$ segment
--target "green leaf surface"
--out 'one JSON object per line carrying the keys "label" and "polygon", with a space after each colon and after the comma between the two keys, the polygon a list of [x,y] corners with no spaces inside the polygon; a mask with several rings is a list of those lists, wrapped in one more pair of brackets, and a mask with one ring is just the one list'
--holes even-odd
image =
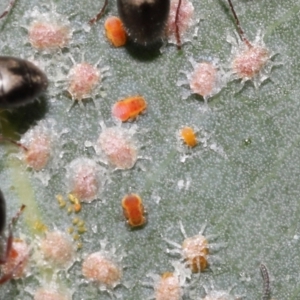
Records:
{"label": "green leaf surface", "polygon": [[[66,198],[68,191],[66,180],[66,168],[73,159],[80,157],[97,158],[93,147],[85,147],[87,141],[95,143],[101,131],[100,121],[108,127],[115,125],[111,115],[111,107],[117,100],[130,95],[142,94],[148,102],[147,112],[133,123],[126,123],[121,126],[128,129],[137,124],[136,138],[139,148],[140,159],[132,170],[116,171],[106,165],[105,184],[97,199],[89,204],[83,204],[79,217],[85,221],[87,231],[82,237],[83,249],[77,252],[78,260],[68,272],[60,272],[56,282],[73,294],[73,299],[110,299],[109,295],[86,283],[81,274],[81,261],[86,255],[100,250],[100,241],[107,239],[108,249],[117,248],[117,254],[124,252],[122,285],[113,290],[113,294],[123,299],[146,299],[154,294],[153,288],[144,285],[153,282],[147,275],[174,271],[171,262],[179,260],[180,256],[172,256],[165,251],[170,248],[165,239],[181,244],[183,240],[179,224],[181,220],[188,236],[196,235],[207,222],[206,236],[217,235],[211,242],[218,250],[210,254],[211,264],[210,269],[199,276],[192,275],[192,285],[186,288],[186,299],[201,299],[205,296],[204,286],[213,287],[217,290],[228,290],[235,285],[232,295],[244,295],[244,299],[261,299],[263,283],[259,269],[261,261],[267,266],[270,273],[272,297],[277,300],[300,299],[299,273],[300,265],[299,240],[300,150],[300,102],[299,1],[234,1],[243,29],[251,42],[259,30],[263,31],[266,47],[276,55],[272,59],[276,64],[267,80],[256,90],[250,81],[242,87],[240,81],[231,81],[205,105],[202,99],[192,94],[186,101],[182,97],[183,88],[176,83],[186,76],[181,72],[192,72],[190,60],[218,59],[220,65],[229,66],[231,59],[230,45],[226,41],[227,35],[234,36],[236,28],[226,1],[193,1],[196,17],[200,19],[197,37],[189,36],[190,40],[179,52],[174,45],[167,45],[162,53],[150,53],[134,47],[113,48],[105,38],[103,26],[106,15],[117,15],[116,2],[111,1],[104,17],[88,32],[83,29],[100,8],[103,2],[89,0],[79,1],[54,1],[57,13],[68,17],[74,32],[70,46],[59,53],[44,54],[33,49],[28,42],[28,24],[32,21],[30,14],[36,6],[40,12],[54,11],[54,7],[48,6],[48,1],[18,1],[10,14],[0,22],[1,39],[0,44],[1,54],[36,60],[43,66],[51,81],[47,94],[42,101],[13,111],[1,112],[2,133],[17,138],[40,120],[55,120],[58,136],[56,156],[44,171],[39,172],[39,177],[50,178],[46,185],[30,170],[15,157],[19,150],[5,142],[0,146],[0,184],[7,201],[8,218],[14,215],[21,203],[28,205],[15,230],[15,236],[22,235],[33,246],[36,242],[34,221],[39,220],[51,230],[58,229],[64,231],[70,227],[74,216],[59,207],[55,196],[61,194]],[[75,104],[65,95],[67,68],[72,66],[69,54],[79,63],[83,53],[86,61],[94,64],[100,59],[99,68],[109,67],[109,71],[98,88],[99,94],[93,100],[84,101],[84,107]],[[33,258],[28,277],[5,284],[0,289],[0,299],[32,299],[33,292],[41,285],[48,285],[55,279],[42,268],[38,268]],[[143,229],[129,230],[122,216],[121,199],[128,192],[139,193],[148,212],[148,223]],[[210,136],[207,148],[200,144],[188,152],[192,154],[182,163],[182,147],[177,137],[178,131],[184,124],[198,129],[201,138],[204,132]],[[0,3],[1,10],[7,5]]]}

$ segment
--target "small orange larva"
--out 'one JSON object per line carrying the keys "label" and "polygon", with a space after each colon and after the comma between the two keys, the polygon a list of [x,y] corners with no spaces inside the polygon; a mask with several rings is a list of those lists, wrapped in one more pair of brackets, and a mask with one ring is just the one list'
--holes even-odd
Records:
{"label": "small orange larva", "polygon": [[122,200],[123,213],[127,220],[127,223],[132,227],[138,227],[142,226],[146,223],[146,219],[144,215],[145,213],[144,207],[142,201],[142,199],[136,194],[130,194],[125,196]]}
{"label": "small orange larva", "polygon": [[144,97],[138,95],[136,96],[131,96],[123,99],[115,103],[112,108],[112,115],[123,122],[134,119],[140,114],[147,108],[147,103],[144,98]]}
{"label": "small orange larva", "polygon": [[193,128],[186,126],[180,130],[180,136],[185,144],[190,147],[194,147],[196,146],[198,142],[197,139],[196,134]]}
{"label": "small orange larva", "polygon": [[124,46],[126,43],[127,39],[127,35],[122,22],[119,18],[114,16],[109,16],[106,20],[104,25],[106,34],[106,36],[113,46],[118,47]]}

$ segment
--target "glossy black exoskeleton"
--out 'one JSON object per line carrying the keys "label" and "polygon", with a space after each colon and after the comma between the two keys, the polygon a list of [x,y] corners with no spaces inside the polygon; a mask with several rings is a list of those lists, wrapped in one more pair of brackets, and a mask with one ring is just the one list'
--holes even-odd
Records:
{"label": "glossy black exoskeleton", "polygon": [[118,11],[121,19],[128,34],[133,41],[138,44],[145,45],[152,44],[158,41],[164,37],[170,9],[170,0],[117,0]]}
{"label": "glossy black exoskeleton", "polygon": [[26,60],[14,57],[4,56],[0,56],[0,108],[11,108],[19,106],[24,105],[31,102],[43,92],[47,89],[48,84],[48,80],[45,74],[36,66],[32,63]]}
{"label": "glossy black exoskeleton", "polygon": [[[12,228],[13,226],[17,221],[22,212],[25,208],[25,204],[24,206],[23,204],[18,212],[12,219],[8,226],[8,235],[7,239],[5,235],[6,215],[6,203],[2,192],[0,189],[0,265],[6,263],[8,259],[10,252],[12,249],[13,237]],[[14,270],[13,268],[12,272],[5,274],[0,275],[0,284],[2,284],[8,281],[13,277]]]}
{"label": "glossy black exoskeleton", "polygon": [[[0,189],[0,236],[2,236],[5,228],[6,220],[6,205],[4,197]],[[0,251],[1,249],[1,244],[0,246]],[[1,250],[0,252],[1,254]]]}
{"label": "glossy black exoskeleton", "polygon": [[[124,25],[126,31],[131,40],[137,44],[147,46],[163,40],[166,36],[166,28],[170,10],[170,0],[117,0],[117,3],[119,15]],[[178,49],[180,49],[181,45],[178,23],[179,13],[181,4],[181,0],[179,0],[176,15],[176,36]],[[94,18],[89,21],[90,25],[93,24],[101,18],[108,4],[108,0],[105,0],[104,4],[101,10]]]}

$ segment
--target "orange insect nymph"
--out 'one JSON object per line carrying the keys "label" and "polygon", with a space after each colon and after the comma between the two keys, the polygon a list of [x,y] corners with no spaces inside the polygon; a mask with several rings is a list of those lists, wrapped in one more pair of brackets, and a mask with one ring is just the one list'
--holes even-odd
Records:
{"label": "orange insect nymph", "polygon": [[186,126],[180,130],[180,135],[185,144],[190,147],[195,147],[197,144],[198,143],[197,138],[195,132],[193,128],[189,127]]}
{"label": "orange insect nymph", "polygon": [[141,96],[132,96],[121,100],[115,103],[112,108],[112,115],[123,122],[134,119],[140,114],[147,108],[147,103],[143,97]]}
{"label": "orange insect nymph", "polygon": [[127,39],[127,35],[125,30],[123,26],[123,24],[119,18],[114,16],[112,16],[107,18],[104,25],[106,34],[106,36],[113,46],[118,47],[120,47],[126,44]]}
{"label": "orange insect nymph", "polygon": [[136,194],[130,194],[125,196],[122,200],[123,213],[127,220],[127,223],[132,227],[138,227],[142,226],[146,223],[146,219],[144,215],[145,213],[144,207],[142,201],[142,199]]}

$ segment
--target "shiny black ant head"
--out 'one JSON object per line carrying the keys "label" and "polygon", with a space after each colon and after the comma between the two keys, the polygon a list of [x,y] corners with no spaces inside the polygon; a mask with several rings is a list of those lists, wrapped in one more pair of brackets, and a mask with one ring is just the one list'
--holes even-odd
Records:
{"label": "shiny black ant head", "polygon": [[0,237],[3,233],[5,228],[6,222],[6,205],[4,197],[2,192],[0,189]]}
{"label": "shiny black ant head", "polygon": [[165,36],[166,26],[169,14],[170,6],[170,0],[117,0],[118,9],[119,15],[129,36],[135,43],[146,46],[150,44],[153,44],[161,40]]}
{"label": "shiny black ant head", "polygon": [[32,63],[26,60],[18,58],[12,57],[0,56],[0,108],[10,108],[19,106],[24,105],[31,102],[44,91],[47,89],[48,84],[48,80],[45,74],[36,66]]}

